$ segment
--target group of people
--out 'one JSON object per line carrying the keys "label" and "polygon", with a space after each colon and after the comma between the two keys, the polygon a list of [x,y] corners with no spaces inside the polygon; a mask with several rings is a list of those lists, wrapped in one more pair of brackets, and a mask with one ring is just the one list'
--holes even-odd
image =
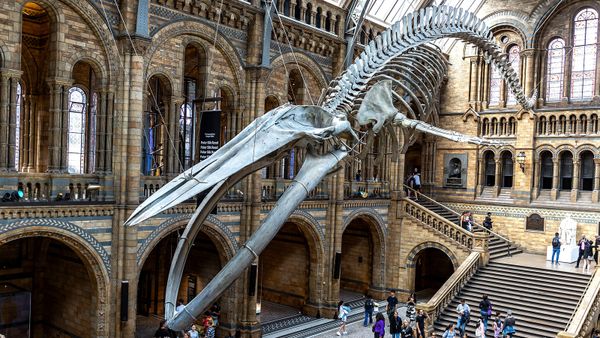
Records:
{"label": "group of people", "polygon": [[[208,312],[206,311],[202,319],[202,330],[198,330],[198,326],[194,324],[187,330],[180,332],[176,332],[168,328],[166,320],[161,320],[158,330],[154,334],[153,338],[177,338],[181,337],[186,338],[215,338],[216,334],[216,329],[220,315],[220,307],[218,303],[214,303]],[[185,305],[182,299],[179,299],[176,306],[175,315],[185,309]]]}
{"label": "group of people", "polygon": [[[407,197],[410,198],[414,198],[418,201],[418,196],[415,195],[418,195],[416,194],[421,192],[421,178],[417,168],[415,168],[413,173],[411,173],[406,176],[405,183],[410,189],[406,189]],[[413,194],[411,189],[412,189],[418,193]]]}
{"label": "group of people", "polygon": [[[460,304],[456,307],[457,317],[457,324],[452,323],[447,326],[441,338],[450,338],[467,337],[466,330],[471,320],[470,316],[471,312],[470,306],[466,303],[465,299],[461,299]],[[502,319],[500,311],[496,311],[493,326],[494,338],[505,337],[512,337],[516,332],[516,320],[512,315],[512,311],[508,309],[506,317]],[[478,338],[485,338],[489,322],[493,314],[493,306],[488,296],[484,294],[479,304],[480,316],[475,327],[475,336]]]}
{"label": "group of people", "polygon": [[[591,266],[591,262],[594,261],[598,266],[598,250],[600,246],[600,236],[596,235],[593,240],[590,238],[588,240],[584,234],[578,242],[579,253],[576,265],[576,268],[579,268],[580,261],[583,259],[583,269],[588,271]],[[558,263],[558,257],[557,260]]]}
{"label": "group of people", "polygon": [[[392,338],[425,338],[425,321],[430,318],[422,310],[417,314],[415,307],[416,305],[416,295],[413,293],[408,297],[407,302],[406,318],[403,320],[398,311],[398,307],[399,301],[395,294],[395,290],[391,290],[388,298],[386,307],[387,321],[388,325],[386,325],[386,320],[385,316],[382,312],[378,312],[375,316],[375,322],[373,322],[373,316],[376,305],[371,296],[367,295],[364,305],[364,315],[363,326],[367,328],[370,324],[375,338],[383,338],[386,330],[386,326],[389,327],[389,332]],[[350,308],[344,308],[345,304],[341,301],[338,307],[338,318],[341,318],[342,323],[336,335],[345,335],[347,332],[345,327],[347,318],[343,318],[341,314],[349,313]]]}

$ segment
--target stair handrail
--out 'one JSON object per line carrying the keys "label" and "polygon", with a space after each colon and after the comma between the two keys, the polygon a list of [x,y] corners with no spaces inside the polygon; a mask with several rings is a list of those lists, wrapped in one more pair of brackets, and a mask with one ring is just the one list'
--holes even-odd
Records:
{"label": "stair handrail", "polygon": [[[487,250],[487,234],[479,234],[468,231],[459,226],[440,215],[435,213],[423,206],[409,199],[405,199],[405,203],[403,209],[406,214],[415,219],[426,226],[430,227],[445,237],[453,241],[469,250],[473,250],[474,248],[478,248],[483,251]],[[425,217],[425,215],[433,216],[437,221],[437,222],[431,217]]]}
{"label": "stair handrail", "polygon": [[431,325],[436,320],[446,307],[459,292],[468,281],[477,271],[482,261],[480,252],[473,251],[457,269],[439,289],[427,303],[421,303],[417,304],[417,309],[423,311],[429,315]]}
{"label": "stair handrail", "polygon": [[[415,193],[415,196],[422,197],[428,200],[450,212],[460,217],[462,215],[455,210],[439,202],[424,194],[405,184],[404,185],[405,188]],[[473,220],[473,224],[478,227],[509,243],[514,244],[511,240],[492,230],[486,228]]]}
{"label": "stair handrail", "polygon": [[[595,324],[595,319],[600,311],[596,305],[600,300],[600,273],[596,269],[588,281],[588,282],[570,318],[565,327],[564,331],[558,333],[557,336],[562,338],[571,337],[581,337],[588,336]],[[596,313],[592,312],[596,308]]]}

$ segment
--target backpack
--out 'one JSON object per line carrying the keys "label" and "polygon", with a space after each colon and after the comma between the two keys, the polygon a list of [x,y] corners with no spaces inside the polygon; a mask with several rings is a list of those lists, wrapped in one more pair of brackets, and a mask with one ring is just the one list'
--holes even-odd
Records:
{"label": "backpack", "polygon": [[374,307],[373,300],[371,299],[367,299],[365,303],[365,307],[368,308],[372,308]]}
{"label": "backpack", "polygon": [[470,319],[470,310],[467,308],[465,308],[463,313],[462,318],[464,322],[468,323]]}
{"label": "backpack", "polygon": [[560,245],[560,241],[558,237],[554,237],[552,240],[552,245],[555,249],[556,248]]}

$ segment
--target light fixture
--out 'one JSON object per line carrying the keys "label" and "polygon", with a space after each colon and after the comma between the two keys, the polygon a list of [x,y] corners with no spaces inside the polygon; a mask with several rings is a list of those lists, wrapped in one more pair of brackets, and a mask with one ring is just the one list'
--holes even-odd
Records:
{"label": "light fixture", "polygon": [[525,164],[526,156],[525,152],[521,151],[517,156],[516,158],[517,162],[519,165],[522,172],[526,171],[525,170]]}

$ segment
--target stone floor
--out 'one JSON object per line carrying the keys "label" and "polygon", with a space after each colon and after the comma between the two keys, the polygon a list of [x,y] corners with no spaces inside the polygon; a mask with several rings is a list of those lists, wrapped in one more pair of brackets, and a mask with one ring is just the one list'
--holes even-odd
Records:
{"label": "stone floor", "polygon": [[596,268],[596,264],[594,263],[591,264],[591,268],[587,271],[583,269],[583,263],[580,263],[580,268],[575,268],[575,263],[561,263],[557,265],[553,265],[544,255],[524,253],[520,253],[511,257],[506,257],[495,260],[495,262],[511,264],[534,267],[539,268],[550,269],[560,271],[581,273],[590,274],[594,272]]}

